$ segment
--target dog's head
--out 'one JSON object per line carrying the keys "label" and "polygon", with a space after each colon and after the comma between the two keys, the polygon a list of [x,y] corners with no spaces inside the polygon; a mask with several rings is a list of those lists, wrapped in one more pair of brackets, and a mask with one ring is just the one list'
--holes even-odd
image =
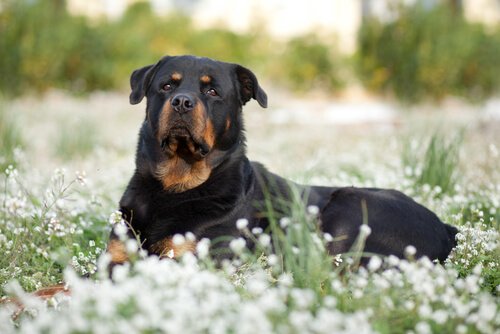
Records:
{"label": "dog's head", "polygon": [[241,115],[242,106],[252,98],[256,99],[262,107],[267,107],[267,96],[259,85],[256,77],[251,71],[239,65],[221,62],[210,59],[191,56],[168,56],[161,59],[158,63],[141,68],[133,72],[130,80],[132,91],[130,95],[130,102],[135,105],[147,97],[146,121],[154,140],[150,145],[155,145],[155,150],[160,157],[161,164],[158,173],[165,187],[175,191],[184,191],[203,182],[207,179],[211,171],[223,158],[225,153],[241,141],[242,122]]}

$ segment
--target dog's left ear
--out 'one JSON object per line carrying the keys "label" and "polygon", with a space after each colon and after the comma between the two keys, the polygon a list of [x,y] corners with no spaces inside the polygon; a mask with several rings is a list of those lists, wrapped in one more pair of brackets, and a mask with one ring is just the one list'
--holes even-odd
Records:
{"label": "dog's left ear", "polygon": [[262,108],[267,108],[267,95],[264,91],[259,85],[256,76],[248,69],[237,64],[235,69],[240,88],[240,92],[243,106],[247,102],[253,97],[259,104]]}
{"label": "dog's left ear", "polygon": [[153,77],[161,63],[169,57],[167,56],[161,59],[160,61],[155,64],[149,65],[138,69],[133,72],[130,79],[131,93],[129,98],[131,104],[136,104],[140,103],[146,94]]}

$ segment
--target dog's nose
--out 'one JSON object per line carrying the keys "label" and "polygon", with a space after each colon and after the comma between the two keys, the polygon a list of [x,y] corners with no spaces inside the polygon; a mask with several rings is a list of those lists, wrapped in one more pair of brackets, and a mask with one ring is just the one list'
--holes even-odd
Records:
{"label": "dog's nose", "polygon": [[172,98],[171,104],[174,110],[180,113],[182,113],[189,112],[193,110],[195,105],[195,102],[193,98],[187,95],[183,94],[178,94]]}

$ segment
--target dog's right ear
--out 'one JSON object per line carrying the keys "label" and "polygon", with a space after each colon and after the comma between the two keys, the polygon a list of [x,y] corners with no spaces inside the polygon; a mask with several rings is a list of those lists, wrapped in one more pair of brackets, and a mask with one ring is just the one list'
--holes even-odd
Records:
{"label": "dog's right ear", "polygon": [[137,104],[141,102],[145,95],[150,82],[152,77],[154,65],[149,65],[133,71],[130,80],[131,91],[130,98],[130,104]]}
{"label": "dog's right ear", "polygon": [[130,79],[131,92],[130,97],[130,104],[136,104],[140,103],[146,94],[152,81],[153,77],[160,65],[168,56],[161,59],[158,63],[146,66],[138,69],[133,72]]}

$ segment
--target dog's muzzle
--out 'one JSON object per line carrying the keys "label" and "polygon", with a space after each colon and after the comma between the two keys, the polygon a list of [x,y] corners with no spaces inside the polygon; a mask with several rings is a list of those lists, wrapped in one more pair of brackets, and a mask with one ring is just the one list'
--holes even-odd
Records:
{"label": "dog's muzzle", "polygon": [[209,145],[205,143],[203,139],[198,139],[193,136],[187,127],[174,127],[169,130],[167,135],[161,142],[161,149],[170,156],[176,155],[176,154],[185,159],[189,158],[193,158],[196,160],[200,160],[206,157],[210,151]]}

